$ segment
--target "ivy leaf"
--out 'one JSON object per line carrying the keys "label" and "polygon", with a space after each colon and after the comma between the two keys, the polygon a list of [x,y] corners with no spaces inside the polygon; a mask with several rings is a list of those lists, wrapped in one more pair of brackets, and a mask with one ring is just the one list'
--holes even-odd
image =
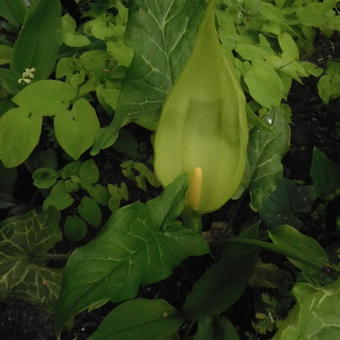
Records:
{"label": "ivy leaf", "polygon": [[58,242],[61,240],[61,232],[58,225],[59,219],[59,215],[56,210],[51,209],[41,214],[32,211],[23,216],[10,218],[0,222],[0,296],[2,299],[8,297],[18,297],[36,303],[42,304],[51,310],[54,310],[56,301],[58,297],[61,280],[61,270],[47,267],[39,257],[43,255]]}
{"label": "ivy leaf", "polygon": [[35,76],[35,80],[46,79],[50,75],[54,68],[58,52],[61,42],[61,5],[59,0],[37,0],[33,2],[32,7],[27,10],[27,14],[25,18],[24,24],[19,36],[14,45],[14,51],[11,68],[21,74],[27,68],[33,67],[36,69]]}
{"label": "ivy leaf", "polygon": [[110,125],[99,131],[96,141],[92,154],[98,153],[101,148],[106,148],[112,145],[116,139],[120,128],[130,122],[134,122],[150,129],[155,129],[163,102],[173,86],[191,54],[192,49],[206,4],[205,0],[166,0],[154,2],[147,2],[143,0],[132,1],[125,39],[126,43],[135,50],[134,57],[127,71],[120,95],[114,119]]}
{"label": "ivy leaf", "polygon": [[268,226],[272,227],[283,224],[289,224],[298,227],[302,226],[302,221],[295,214],[301,212],[307,213],[311,211],[311,203],[316,199],[312,186],[298,186],[294,181],[284,178],[282,178],[276,190],[268,197],[264,201],[262,207],[259,212],[261,217]]}
{"label": "ivy leaf", "polygon": [[280,109],[273,109],[264,119],[264,123],[270,124],[266,127],[265,125],[259,124],[250,132],[248,148],[248,169],[245,175],[243,186],[248,187],[251,195],[251,207],[254,211],[258,211],[261,207],[263,202],[276,188],[282,176],[283,168],[281,161],[282,157],[288,149],[290,141],[290,128],[287,119]]}
{"label": "ivy leaf", "polygon": [[56,115],[54,119],[54,125],[56,138],[58,142],[67,154],[76,160],[89,148],[92,146],[96,132],[99,128],[99,122],[95,111],[88,101],[82,98],[75,102],[71,111],[65,110]]}
{"label": "ivy leaf", "polygon": [[177,316],[177,311],[168,303],[162,299],[157,300],[135,299],[121,304],[110,313],[106,317],[94,334],[88,340],[99,340],[113,338],[117,340],[135,339],[144,340],[154,339],[161,340],[167,340],[172,335],[177,332],[177,330],[184,321],[184,320]]}
{"label": "ivy leaf", "polygon": [[310,284],[304,283],[297,283],[293,288],[293,293],[297,301],[297,303],[290,312],[286,320],[278,323],[279,329],[272,340],[297,340],[301,339],[310,340],[338,340],[340,337],[340,306],[338,302],[340,298],[340,279],[325,287],[315,287]]}
{"label": "ivy leaf", "polygon": [[[173,268],[188,256],[197,256],[208,252],[208,247],[206,242],[201,236],[177,223],[167,220],[168,226],[163,226],[161,231],[161,220],[153,218],[154,211],[152,206],[137,202],[119,209],[113,214],[100,234],[86,245],[76,249],[70,257],[65,267],[63,284],[57,314],[57,328],[60,332],[64,324],[71,316],[101,301],[108,300],[118,302],[135,297],[141,284],[148,284],[162,280],[170,275]],[[187,188],[187,176],[181,176],[167,187],[161,196],[167,196],[163,202],[161,199],[158,203],[178,209],[172,201],[176,199],[179,205],[183,204],[185,197],[183,188]],[[179,202],[177,196],[178,191],[183,193]],[[175,193],[175,197],[168,195],[169,191]]]}
{"label": "ivy leaf", "polygon": [[54,80],[40,80],[29,85],[19,92],[12,100],[15,103],[20,107],[30,112],[44,116],[53,116],[66,109],[76,93],[76,89],[63,82]]}
{"label": "ivy leaf", "polygon": [[327,67],[326,72],[319,80],[317,85],[319,94],[322,99],[326,104],[329,100],[334,99],[340,96],[340,62],[330,62]]}
{"label": "ivy leaf", "polygon": [[42,120],[41,116],[32,114],[25,110],[20,108],[16,108],[8,111],[0,117],[0,158],[4,165],[9,168],[18,166],[26,160],[38,143],[41,131]]}

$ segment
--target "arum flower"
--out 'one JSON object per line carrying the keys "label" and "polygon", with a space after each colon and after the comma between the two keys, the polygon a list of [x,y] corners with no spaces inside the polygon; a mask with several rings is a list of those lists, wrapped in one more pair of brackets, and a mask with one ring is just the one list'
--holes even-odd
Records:
{"label": "arum flower", "polygon": [[245,167],[248,138],[248,132],[245,108],[245,99],[238,80],[233,72],[231,55],[227,58],[220,44],[215,26],[214,3],[210,2],[198,33],[192,54],[167,99],[163,107],[155,138],[154,150],[155,154],[155,173],[162,184],[166,186],[182,173],[188,173],[190,181],[187,197],[187,203],[197,211],[203,213],[213,211],[221,207],[236,191],[241,181]]}

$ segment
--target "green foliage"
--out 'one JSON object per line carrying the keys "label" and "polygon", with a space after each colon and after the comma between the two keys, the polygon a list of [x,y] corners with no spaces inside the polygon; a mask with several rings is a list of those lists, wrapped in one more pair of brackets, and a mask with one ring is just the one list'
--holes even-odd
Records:
{"label": "green foliage", "polygon": [[230,321],[222,317],[220,318],[206,317],[208,318],[200,319],[197,332],[195,335],[194,340],[204,340],[208,339],[221,340],[229,339],[227,340],[239,340],[239,337],[234,327]]}
{"label": "green foliage", "polygon": [[15,109],[11,109],[1,116],[0,121],[0,159],[7,168],[16,167],[25,161],[36,146],[38,144],[41,131],[42,120],[41,116],[32,114],[24,109],[17,108]]}
{"label": "green foliage", "polygon": [[21,74],[28,68],[36,68],[34,76],[35,80],[46,79],[52,73],[57,57],[58,52],[61,42],[61,6],[59,0],[35,0],[32,5],[27,11],[23,27],[19,36],[15,43],[11,68]]}
{"label": "green foliage", "polygon": [[261,209],[263,202],[275,189],[281,178],[283,173],[283,168],[281,159],[288,149],[290,142],[290,134],[289,119],[282,108],[280,109],[274,109],[268,112],[262,119],[262,123],[254,127],[250,132],[248,150],[248,167],[245,172],[241,186],[242,190],[248,188],[251,198],[251,208],[255,211]]}
{"label": "green foliage", "polygon": [[317,148],[314,148],[312,161],[310,173],[312,178],[314,187],[316,192],[318,196],[324,199],[329,200],[333,198],[340,193],[340,179],[339,175],[340,171],[340,166],[327,157],[327,155]]}
{"label": "green foliage", "polygon": [[[187,298],[184,307],[184,313],[191,318],[203,318],[211,316],[215,316],[223,312],[234,304],[242,294],[248,283],[249,278],[255,264],[258,252],[258,249],[250,247],[238,245],[227,245],[224,249],[218,262],[210,267],[200,279],[196,283]],[[239,236],[257,237],[257,229],[254,227],[244,232]]]}
{"label": "green foliage", "polygon": [[303,254],[303,258],[313,263],[317,264],[319,268],[315,269],[308,265],[299,261],[297,261],[288,257],[289,261],[301,270],[306,279],[314,283],[321,283],[326,281],[326,278],[320,273],[320,267],[328,268],[330,264],[328,257],[324,249],[320,246],[316,240],[301,233],[294,228],[288,225],[281,225],[269,231],[269,236],[273,243],[288,253],[295,254]]}
{"label": "green foliage", "polygon": [[146,203],[134,203],[117,210],[108,221],[102,232],[93,240],[82,247],[76,249],[70,257],[64,271],[64,277],[57,315],[58,330],[60,331],[66,321],[75,314],[101,301],[108,301],[118,302],[136,296],[139,285],[159,281],[169,276],[173,268],[188,256],[201,255],[208,251],[206,243],[200,236],[178,223],[174,223],[174,219],[179,215],[184,205],[184,197],[187,186],[187,178],[182,176],[166,188],[162,195]]}
{"label": "green foliage", "polygon": [[0,17],[4,17],[8,20],[13,24],[17,26],[21,26],[23,24],[25,16],[26,10],[26,8],[23,1],[21,0],[2,0],[0,4]]}
{"label": "green foliage", "polygon": [[[154,135],[142,129],[156,130],[160,116],[199,42],[198,33],[208,0],[99,1],[75,0],[76,12],[68,13],[68,2],[57,0],[0,0],[0,216],[15,216],[0,222],[0,298],[17,297],[43,305],[53,313],[59,297],[57,320],[59,332],[71,317],[84,310],[93,310],[108,302],[119,303],[89,339],[118,338],[159,339],[178,338],[239,340],[239,336],[251,340],[268,337],[291,307],[290,287],[298,280],[293,289],[297,303],[272,340],[334,340],[339,338],[339,281],[332,282],[340,267],[331,262],[336,244],[335,230],[339,230],[339,215],[329,219],[339,193],[339,166],[319,149],[314,148],[310,174],[313,186],[283,177],[282,159],[289,147],[291,110],[287,104],[293,82],[304,83],[307,77],[318,77],[317,90],[324,103],[334,105],[339,96],[339,61],[335,57],[337,46],[335,31],[340,31],[339,1],[333,0],[215,0],[216,26],[222,51],[246,94],[249,138],[246,170],[239,188],[225,209],[203,218],[192,210],[183,210],[188,184],[183,175],[154,198],[160,184],[154,172],[150,141],[154,144]],[[193,110],[195,117],[188,126],[194,128],[207,91],[226,99],[226,92],[220,87],[222,74],[209,72],[209,61],[213,51],[208,41],[198,55],[208,54],[207,59],[188,80],[190,89],[180,89],[181,94],[192,89],[200,104]],[[211,242],[212,255],[184,263],[169,280],[152,286],[156,291],[152,300],[143,299],[149,287],[139,287],[166,279],[185,258],[209,253],[209,248],[203,235]],[[208,156],[215,156],[218,147],[207,147],[204,134],[212,122],[208,120],[192,145],[200,152],[206,147]],[[270,257],[269,251],[282,255],[297,268],[283,271],[279,257]],[[68,255],[53,253],[57,250],[76,246],[80,241],[82,246],[73,250],[64,269],[60,269]],[[166,137],[165,168],[173,166],[168,155],[173,143]],[[260,218],[263,222],[258,237],[256,227],[233,237]],[[193,90],[204,71],[208,73],[201,92]],[[22,216],[17,214],[42,203],[43,213],[30,212]],[[175,283],[176,295],[162,289],[167,285]],[[262,260],[258,257],[259,249],[267,250]],[[311,232],[324,245],[327,252],[311,236]],[[176,102],[176,108],[183,109],[184,101]],[[25,177],[26,170],[32,174],[32,182]],[[216,133],[223,124],[216,119]],[[210,166],[216,170],[218,164],[212,160]],[[59,289],[63,273],[64,279],[61,294]],[[169,128],[170,137],[178,130]],[[325,52],[328,42],[333,51]],[[25,194],[32,183],[35,189]],[[319,53],[327,63],[320,63]],[[232,178],[241,176],[236,170]],[[293,176],[289,167],[286,176]],[[133,203],[120,208],[127,201]],[[171,297],[168,303],[163,296]]]}
{"label": "green foliage", "polygon": [[93,340],[99,340],[113,337],[118,340],[132,339],[134,338],[144,340],[152,338],[160,340],[165,340],[175,333],[184,320],[180,317],[174,308],[164,300],[157,300],[136,299],[123,303],[115,308],[105,319],[101,325],[93,335],[88,339]]}
{"label": "green foliage", "polygon": [[277,226],[283,224],[288,224],[297,227],[301,227],[303,223],[298,216],[299,213],[310,213],[312,208],[311,203],[316,199],[315,194],[312,186],[303,185],[299,186],[293,181],[286,178],[282,178],[276,189],[263,203],[262,207],[259,213],[264,222],[270,227]]}
{"label": "green foliage", "polygon": [[60,269],[51,268],[47,267],[46,254],[55,244],[61,240],[61,233],[58,224],[59,220],[59,216],[56,211],[51,209],[41,214],[32,211],[23,216],[14,217],[4,220],[0,224],[0,272],[1,276],[0,283],[0,295],[1,299],[11,296],[18,297],[36,303],[40,303],[53,312],[59,292],[62,274]]}
{"label": "green foliage", "polygon": [[[131,7],[125,40],[135,51],[134,57],[127,71],[117,106],[115,117],[111,124],[100,131],[92,153],[97,154],[100,149],[109,147],[115,142],[120,128],[128,123],[133,121],[149,129],[155,129],[162,104],[186,63],[191,53],[192,46],[199,27],[205,5],[205,1],[200,0],[178,1],[174,4],[171,0],[164,0],[160,7],[153,3],[138,0],[133,2]],[[190,29],[186,28],[190,22]]]}
{"label": "green foliage", "polygon": [[340,332],[339,317],[340,313],[338,301],[340,296],[340,279],[325,287],[316,287],[306,283],[298,283],[293,288],[293,294],[298,302],[290,312],[286,320],[282,321],[279,325],[279,329],[272,340],[284,340],[288,339],[295,340],[301,339],[312,340],[337,340],[340,336]]}
{"label": "green foliage", "polygon": [[58,142],[69,156],[76,160],[88,149],[92,146],[96,132],[99,130],[99,122],[95,111],[88,101],[82,98],[74,103],[71,111],[67,110],[62,111],[58,114],[56,116],[54,120],[55,135]]}
{"label": "green foliage", "polygon": [[323,76],[319,78],[318,85],[318,91],[320,96],[326,104],[332,99],[340,97],[340,62],[330,62],[327,67]]}

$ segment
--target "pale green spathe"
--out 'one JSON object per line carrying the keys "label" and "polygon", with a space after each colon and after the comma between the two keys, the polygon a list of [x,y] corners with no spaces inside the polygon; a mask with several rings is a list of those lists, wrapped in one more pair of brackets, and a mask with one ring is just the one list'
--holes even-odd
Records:
{"label": "pale green spathe", "polygon": [[196,167],[200,167],[202,171],[202,183],[200,204],[195,209],[203,213],[214,211],[223,205],[235,192],[241,181],[245,167],[248,136],[248,132],[245,108],[245,99],[237,79],[231,70],[231,62],[226,58],[219,42],[215,27],[214,4],[210,3],[200,28],[192,55],[164,105],[155,139],[155,172],[162,184],[166,186],[182,173],[191,174]]}

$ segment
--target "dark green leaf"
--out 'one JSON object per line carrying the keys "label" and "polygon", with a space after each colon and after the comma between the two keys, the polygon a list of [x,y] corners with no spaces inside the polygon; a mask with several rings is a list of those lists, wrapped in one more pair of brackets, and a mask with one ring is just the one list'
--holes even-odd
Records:
{"label": "dark green leaf", "polygon": [[124,125],[132,121],[148,128],[155,129],[163,102],[180,74],[190,55],[206,4],[205,0],[165,0],[156,2],[152,1],[137,0],[132,2],[129,14],[129,19],[125,38],[128,45],[135,49],[135,54],[132,62],[127,71],[119,99],[114,120],[109,126],[103,129],[98,133],[93,153],[98,153],[100,149],[111,146],[116,139],[119,129]]}
{"label": "dark green leaf", "polygon": [[[291,253],[302,254],[305,259],[310,261],[310,262],[319,264],[321,266],[329,266],[329,260],[327,255],[324,249],[320,246],[316,240],[301,233],[294,228],[288,225],[282,225],[275,228],[269,231],[269,236],[273,243],[279,247]],[[308,272],[316,272],[311,267],[307,265],[292,259],[289,259],[295,266],[303,271]]]}
{"label": "dark green leaf", "polygon": [[175,309],[164,300],[156,300],[136,299],[121,304],[112,311],[104,320],[97,331],[88,339],[93,340],[101,340],[106,339],[125,340],[129,339],[148,340],[153,339],[162,340],[166,340],[177,331],[184,320],[178,317]]}
{"label": "dark green leaf", "polygon": [[40,168],[33,172],[32,177],[34,181],[34,183],[33,183],[36,187],[41,189],[45,189],[49,188],[55,184],[57,179],[57,174],[55,170],[48,168]]}
{"label": "dark green leaf", "polygon": [[81,182],[84,186],[89,185],[95,184],[99,179],[99,171],[98,167],[93,159],[89,159],[82,164],[81,165],[79,169],[79,175]]}
{"label": "dark green leaf", "polygon": [[2,16],[8,20],[13,24],[17,26],[21,26],[23,23],[25,15],[26,9],[24,5],[24,1],[22,0],[1,0],[0,3],[0,17]]}
{"label": "dark green leaf", "polygon": [[199,320],[198,329],[195,335],[194,340],[205,340],[209,339],[218,340],[239,340],[239,337],[234,327],[230,321],[224,318],[220,318],[206,317],[206,318]]}
{"label": "dark green leaf", "polygon": [[[166,221],[170,224],[170,219],[158,218],[153,218],[153,211],[152,206],[137,202],[117,210],[108,221],[106,225],[98,236],[84,246],[76,249],[70,257],[65,268],[63,286],[59,303],[57,321],[59,331],[70,317],[94,304],[107,299],[117,302],[134,297],[137,293],[140,285],[156,282],[166,278],[171,274],[173,268],[188,256],[196,256],[208,252],[207,242],[199,235],[183,227],[178,223],[168,227],[165,232],[160,231],[161,223]],[[162,195],[167,199],[160,199],[159,203],[165,206],[161,211],[167,211],[167,207],[172,206],[171,202],[178,199],[178,191],[183,193],[181,200],[185,200],[184,194],[187,183],[182,180],[169,185]],[[175,194],[173,198],[168,192]]]}
{"label": "dark green leaf", "polygon": [[314,148],[313,152],[313,156],[310,174],[312,178],[314,187],[316,192],[318,196],[325,199],[329,199],[340,192],[340,166],[327,157],[327,155],[317,148]]}
{"label": "dark green leaf", "polygon": [[20,74],[13,70],[7,69],[2,69],[1,67],[0,72],[0,85],[9,92],[9,93],[13,95],[20,91],[22,89],[22,85],[18,84],[18,80],[21,76]]}
{"label": "dark green leaf", "polygon": [[266,127],[259,125],[252,129],[249,137],[248,154],[248,169],[245,173],[243,181],[243,185],[245,188],[249,187],[251,198],[251,206],[253,210],[258,211],[261,207],[263,202],[275,189],[282,176],[283,170],[281,159],[288,149],[290,142],[290,129],[288,121],[281,109],[274,109],[263,119],[268,126]]}
{"label": "dark green leaf", "polygon": [[302,225],[302,221],[295,214],[301,212],[307,213],[311,211],[311,204],[316,197],[312,186],[298,186],[294,181],[284,178],[282,178],[277,188],[268,198],[264,200],[261,210],[259,212],[261,217],[268,226],[272,227],[283,224],[289,224],[298,227]]}
{"label": "dark green leaf", "polygon": [[12,296],[18,297],[32,302],[46,305],[49,309],[53,310],[59,293],[61,278],[61,270],[49,268],[38,258],[43,255],[58,242],[61,240],[61,232],[58,225],[59,219],[59,214],[54,210],[48,210],[42,214],[38,214],[32,211],[23,216],[11,218],[0,222],[0,292],[1,298]]}
{"label": "dark green leaf", "polygon": [[64,232],[66,237],[71,240],[75,241],[79,241],[81,240],[86,236],[87,232],[87,226],[85,222],[79,217],[76,215],[74,216],[67,216],[65,221],[64,228]]}
{"label": "dark green leaf", "polygon": [[20,74],[24,72],[26,68],[35,68],[35,79],[38,80],[47,78],[53,70],[56,61],[57,55],[61,42],[61,6],[59,0],[35,0],[31,8],[28,9],[23,28],[14,46],[14,52],[11,67]]}
{"label": "dark green leaf", "polygon": [[98,227],[101,221],[101,210],[99,206],[96,202],[96,201],[91,198],[85,196],[82,199],[79,206],[77,208],[78,213],[80,217],[84,219],[87,223],[95,227]]}
{"label": "dark green leaf", "polygon": [[[201,318],[218,315],[230,307],[239,299],[247,285],[251,274],[256,262],[258,251],[256,248],[229,244],[224,249],[218,262],[210,267],[201,278],[197,281],[192,290],[187,297],[184,307],[184,313],[190,318]],[[240,235],[244,236],[253,237],[257,235],[256,231],[251,229]]]}

